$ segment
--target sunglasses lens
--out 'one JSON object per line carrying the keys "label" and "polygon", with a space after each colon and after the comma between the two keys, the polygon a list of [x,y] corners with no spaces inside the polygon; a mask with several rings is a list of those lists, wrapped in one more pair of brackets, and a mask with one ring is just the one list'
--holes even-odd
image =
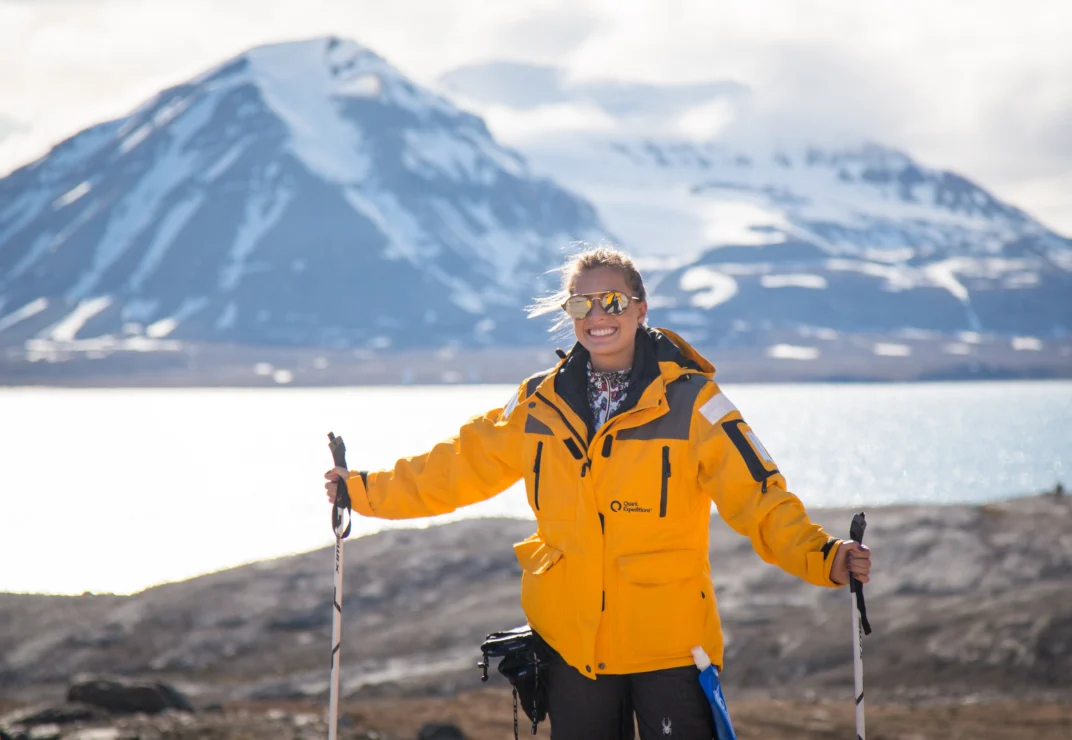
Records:
{"label": "sunglasses lens", "polygon": [[620,315],[625,311],[629,304],[628,298],[622,293],[618,291],[609,291],[602,296],[600,303],[603,310],[610,315]]}
{"label": "sunglasses lens", "polygon": [[573,295],[568,298],[563,305],[564,310],[571,318],[579,320],[587,317],[591,310],[592,306],[591,301],[583,295]]}

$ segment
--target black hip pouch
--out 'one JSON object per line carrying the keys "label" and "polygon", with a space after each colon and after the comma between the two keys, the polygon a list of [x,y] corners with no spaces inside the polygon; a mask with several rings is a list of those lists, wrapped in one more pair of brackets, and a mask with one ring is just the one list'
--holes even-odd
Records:
{"label": "black hip pouch", "polygon": [[547,670],[540,671],[548,666],[547,662],[541,660],[536,651],[537,637],[529,626],[488,634],[481,647],[483,658],[478,665],[482,670],[482,682],[488,679],[489,657],[499,657],[498,671],[507,678],[513,688],[514,702],[515,737],[517,736],[517,709],[519,705],[531,722],[531,733],[536,735],[538,723],[547,717]]}

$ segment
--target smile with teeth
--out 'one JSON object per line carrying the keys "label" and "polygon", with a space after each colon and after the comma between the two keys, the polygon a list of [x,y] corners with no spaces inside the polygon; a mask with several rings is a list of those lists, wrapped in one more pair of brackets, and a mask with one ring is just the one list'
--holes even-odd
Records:
{"label": "smile with teeth", "polygon": [[601,327],[587,330],[589,335],[595,337],[604,337],[616,333],[617,328],[613,327]]}

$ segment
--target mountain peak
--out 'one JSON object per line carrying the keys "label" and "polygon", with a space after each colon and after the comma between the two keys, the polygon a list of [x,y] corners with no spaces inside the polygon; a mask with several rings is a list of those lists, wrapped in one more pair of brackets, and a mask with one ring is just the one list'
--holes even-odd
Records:
{"label": "mountain peak", "polygon": [[[484,314],[494,308],[521,309],[569,241],[599,239],[605,234],[592,207],[548,180],[532,177],[523,158],[494,141],[483,121],[413,83],[376,54],[352,41],[327,38],[257,47],[185,83],[161,92],[125,119],[92,127],[55,148],[48,156],[0,180],[0,306],[17,318],[0,317],[0,331],[19,341],[32,338],[68,343],[104,332],[117,336],[155,327],[155,336],[252,343],[427,344],[518,338],[527,332]],[[420,302],[400,299],[415,290],[425,298]]]}

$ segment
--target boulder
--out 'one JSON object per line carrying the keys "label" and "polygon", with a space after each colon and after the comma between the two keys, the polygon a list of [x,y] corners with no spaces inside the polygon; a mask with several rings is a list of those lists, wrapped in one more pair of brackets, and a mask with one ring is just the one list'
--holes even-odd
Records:
{"label": "boulder", "polygon": [[68,690],[67,697],[68,702],[78,702],[102,708],[113,714],[130,714],[139,713],[154,714],[170,709],[192,712],[193,708],[185,696],[169,685],[158,682],[139,682],[99,678],[72,684]]}
{"label": "boulder", "polygon": [[417,740],[465,740],[465,736],[459,728],[452,724],[429,723],[422,726],[418,733]]}

